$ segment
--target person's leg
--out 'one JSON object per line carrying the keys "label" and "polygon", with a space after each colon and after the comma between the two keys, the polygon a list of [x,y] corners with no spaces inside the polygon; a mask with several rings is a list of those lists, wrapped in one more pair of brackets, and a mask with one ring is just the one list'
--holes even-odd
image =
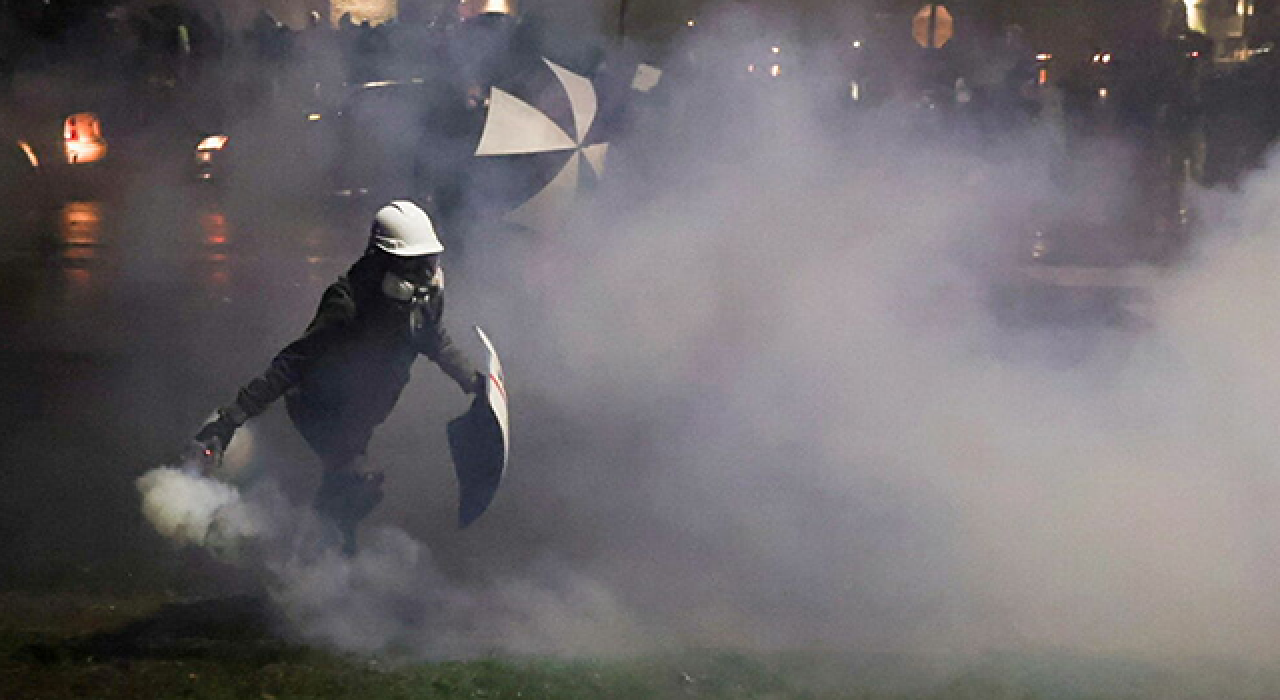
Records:
{"label": "person's leg", "polygon": [[360,522],[372,512],[384,497],[382,486],[385,476],[381,470],[370,467],[368,461],[362,454],[354,458],[331,460],[326,459],[325,470],[321,485],[316,495],[314,505],[317,512],[336,527],[342,538],[343,552],[349,556],[355,554],[357,547],[357,529]]}
{"label": "person's leg", "polygon": [[370,465],[364,453],[372,434],[372,427],[346,425],[336,416],[302,400],[298,393],[285,395],[289,414],[299,432],[324,464],[325,471],[313,504],[316,511],[341,534],[343,552],[351,556],[356,552],[358,523],[373,511],[383,497],[384,472]]}

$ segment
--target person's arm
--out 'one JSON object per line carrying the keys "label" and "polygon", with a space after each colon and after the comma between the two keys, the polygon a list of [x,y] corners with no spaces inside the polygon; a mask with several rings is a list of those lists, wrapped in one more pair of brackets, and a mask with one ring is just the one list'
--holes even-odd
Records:
{"label": "person's arm", "polygon": [[297,385],[309,367],[330,348],[335,340],[355,316],[355,306],[348,289],[340,283],[332,285],[325,291],[315,316],[301,337],[289,344],[277,354],[263,374],[251,380],[241,388],[233,402],[218,410],[216,418],[207,423],[195,437],[195,442],[208,450],[219,450],[226,447],[236,429],[248,419],[260,414],[289,389]]}
{"label": "person's arm", "polygon": [[438,292],[426,308],[415,312],[420,315],[420,320],[415,318],[414,331],[418,351],[434,362],[468,394],[478,393],[484,386],[485,378],[470,361],[453,343],[443,324],[443,299],[442,292]]}

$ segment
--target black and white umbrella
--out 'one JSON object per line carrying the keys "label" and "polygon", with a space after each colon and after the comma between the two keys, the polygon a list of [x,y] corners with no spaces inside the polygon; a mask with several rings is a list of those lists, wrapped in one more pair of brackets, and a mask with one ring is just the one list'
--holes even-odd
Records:
{"label": "black and white umbrella", "polygon": [[545,70],[530,71],[506,86],[495,85],[490,90],[487,115],[475,156],[500,165],[511,208],[504,215],[506,221],[540,232],[553,232],[563,227],[582,190],[603,176],[608,145],[603,139],[597,90],[591,80],[544,58]]}

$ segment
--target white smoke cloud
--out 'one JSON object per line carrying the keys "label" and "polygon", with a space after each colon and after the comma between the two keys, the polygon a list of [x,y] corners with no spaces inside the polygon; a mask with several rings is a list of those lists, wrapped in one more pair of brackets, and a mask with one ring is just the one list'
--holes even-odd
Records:
{"label": "white smoke cloud", "polygon": [[564,573],[463,586],[444,578],[421,543],[397,528],[373,528],[367,531],[359,554],[351,559],[330,551],[314,559],[292,557],[274,567],[279,583],[273,596],[303,639],[311,642],[360,652],[392,652],[434,658],[465,658],[495,653],[605,655],[648,648],[644,635],[611,592],[592,579]]}
{"label": "white smoke cloud", "polygon": [[[1227,206],[1241,218],[1230,231],[1211,221],[1201,254],[1157,277],[1146,323],[1116,326],[1100,316],[1082,324],[1027,327],[1004,322],[994,289],[1016,278],[1030,257],[1019,247],[1042,203],[1072,196],[1049,179],[1034,131],[995,157],[911,132],[911,114],[890,106],[843,135],[819,122],[803,96],[781,87],[758,101],[737,94],[732,118],[697,132],[698,114],[661,157],[672,182],[647,204],[610,201],[601,214],[513,265],[481,260],[472,275],[508,288],[455,291],[455,301],[486,294],[513,309],[494,337],[518,339],[520,356],[509,359],[518,469],[538,470],[552,485],[520,484],[519,509],[552,502],[576,516],[543,536],[552,550],[590,550],[581,565],[675,639],[766,648],[819,644],[877,649],[954,650],[1067,647],[1091,652],[1270,655],[1280,623],[1272,587],[1277,532],[1271,510],[1280,453],[1277,353],[1280,331],[1269,303],[1279,289],[1269,266],[1280,230],[1270,218],[1280,180],[1264,174]],[[527,461],[521,457],[521,428],[575,436]],[[550,427],[545,413],[519,413],[522,395],[564,411]],[[527,272],[546,257],[561,262],[546,279]],[[476,317],[504,317],[499,304],[479,303]],[[698,143],[709,135],[737,148]]]}
{"label": "white smoke cloud", "polygon": [[[827,120],[812,98],[781,81],[770,93],[674,94],[662,143],[613,159],[649,158],[653,170],[612,172],[602,203],[562,235],[487,247],[465,260],[451,258],[450,320],[479,320],[504,350],[514,409],[512,471],[490,514],[462,541],[421,513],[452,505],[418,470],[423,455],[443,453],[422,427],[450,416],[434,391],[410,390],[372,449],[388,468],[391,496],[379,515],[407,529],[368,528],[362,554],[349,560],[316,549],[303,509],[290,510],[253,533],[264,541],[274,596],[300,638],[345,649],[449,657],[493,652],[568,653],[623,651],[684,643],[752,647],[828,646],[939,651],[1060,647],[1126,653],[1268,655],[1280,637],[1280,608],[1273,590],[1280,534],[1274,524],[1280,417],[1280,329],[1269,301],[1280,297],[1272,270],[1280,229],[1271,219],[1280,179],[1264,173],[1237,195],[1214,198],[1233,218],[1213,221],[1197,256],[1157,280],[1145,325],[1020,326],[1004,322],[994,290],[1018,278],[1022,238],[1044,203],[1069,211],[1076,200],[1049,179],[1038,133],[982,154],[913,131],[914,113],[891,105],[847,128]],[[253,517],[222,489],[164,472],[146,477],[152,522],[166,535],[198,544],[218,512]],[[1107,193],[1123,201],[1123,177]],[[738,46],[701,46],[732,55]]]}
{"label": "white smoke cloud", "polygon": [[260,571],[274,603],[287,619],[287,632],[306,642],[352,652],[389,654],[417,658],[467,658],[496,653],[618,654],[651,646],[615,597],[597,582],[572,573],[557,572],[537,577],[462,587],[442,574],[424,546],[399,528],[367,528],[359,554],[349,557],[339,552],[337,533],[321,523],[309,509],[291,505],[269,482],[255,486],[244,495],[236,485],[203,475],[194,466],[154,468],[138,479],[144,515],[159,533],[177,544],[203,547],[221,559]]}
{"label": "white smoke cloud", "polygon": [[160,534],[180,544],[219,546],[244,538],[262,534],[262,518],[251,505],[245,502],[233,485],[201,476],[194,466],[173,467],[167,466],[150,470],[138,479],[137,486],[142,496],[142,513]]}

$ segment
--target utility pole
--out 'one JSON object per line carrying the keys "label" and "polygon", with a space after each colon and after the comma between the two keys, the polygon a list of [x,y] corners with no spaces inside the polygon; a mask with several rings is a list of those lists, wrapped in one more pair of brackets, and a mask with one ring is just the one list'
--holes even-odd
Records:
{"label": "utility pole", "polygon": [[617,27],[619,42],[625,41],[626,21],[626,17],[628,5],[628,0],[619,0],[618,11],[618,20]]}

